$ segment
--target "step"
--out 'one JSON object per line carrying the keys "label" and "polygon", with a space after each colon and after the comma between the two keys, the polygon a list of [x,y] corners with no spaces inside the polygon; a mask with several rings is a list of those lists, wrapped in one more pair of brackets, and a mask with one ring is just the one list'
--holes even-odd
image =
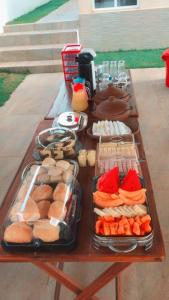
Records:
{"label": "step", "polygon": [[31,31],[35,30],[36,31],[46,30],[50,30],[69,29],[75,29],[79,27],[79,20],[74,20],[70,21],[63,21],[53,22],[35,23],[30,23],[11,25],[5,25],[4,27],[4,31],[5,33],[20,32]]}
{"label": "step", "polygon": [[40,45],[55,44],[76,43],[78,38],[78,31],[77,29],[73,29],[67,30],[69,29],[63,30],[56,30],[36,31],[22,32],[8,33],[0,34],[0,47],[17,46],[26,45],[30,46],[31,45]]}
{"label": "step", "polygon": [[44,61],[28,61],[16,62],[0,63],[0,72],[3,71],[8,71],[16,73],[26,73],[26,72],[38,74],[39,73],[51,73],[62,72],[62,69],[61,60],[48,60]]}
{"label": "step", "polygon": [[49,45],[44,45],[24,46],[4,47],[0,47],[0,62],[6,62],[27,61],[48,60],[52,59],[52,60],[61,58],[61,51],[63,48],[64,44],[47,44]]}

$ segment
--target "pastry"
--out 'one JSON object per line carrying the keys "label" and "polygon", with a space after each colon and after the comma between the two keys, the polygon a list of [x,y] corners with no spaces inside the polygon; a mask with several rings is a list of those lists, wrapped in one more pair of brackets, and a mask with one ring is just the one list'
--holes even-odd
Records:
{"label": "pastry", "polygon": [[48,213],[48,218],[55,218],[59,220],[64,220],[64,219],[66,215],[67,210],[64,202],[62,201],[54,201],[50,206]]}
{"label": "pastry", "polygon": [[52,198],[52,195],[53,191],[51,186],[45,184],[38,186],[34,186],[34,189],[32,193],[31,194],[31,198],[35,201],[37,202],[41,200],[50,199]]}
{"label": "pastry", "polygon": [[51,225],[49,220],[39,220],[34,224],[33,231],[33,237],[41,240],[45,242],[53,242],[59,239],[60,229],[59,225],[55,226]]}
{"label": "pastry", "polygon": [[54,152],[54,156],[55,160],[59,160],[64,158],[64,154],[62,150],[55,150]]}
{"label": "pastry", "polygon": [[92,131],[93,135],[98,136],[115,136],[131,134],[131,129],[122,122],[118,121],[110,121],[104,120],[106,121],[98,121],[97,123],[93,123]]}
{"label": "pastry", "polygon": [[49,200],[41,200],[43,201],[39,201],[37,204],[39,211],[41,220],[42,219],[48,218],[48,213],[50,205],[51,204]]}
{"label": "pastry", "polygon": [[43,166],[55,166],[56,165],[56,161],[52,158],[48,157],[44,159],[42,163]]}
{"label": "pastry", "polygon": [[30,243],[32,240],[32,228],[23,222],[16,222],[6,227],[4,234],[4,239],[6,242],[13,243]]}
{"label": "pastry", "polygon": [[73,148],[69,150],[67,150],[64,152],[67,157],[70,156],[74,156],[76,153],[74,149]]}
{"label": "pastry", "polygon": [[54,201],[58,201],[67,202],[71,194],[69,187],[65,184],[66,183],[61,182],[59,183],[58,183],[53,193],[53,199]]}
{"label": "pastry", "polygon": [[78,160],[80,167],[86,167],[87,159],[87,155],[79,155],[78,158]]}
{"label": "pastry", "polygon": [[46,156],[51,157],[52,155],[51,150],[47,149],[43,149],[39,151],[42,156]]}
{"label": "pastry", "polygon": [[65,171],[70,167],[70,163],[67,161],[65,160],[61,160],[56,162],[56,167],[60,167],[61,168]]}
{"label": "pastry", "polygon": [[87,160],[88,166],[92,166],[91,167],[95,166],[96,158],[96,151],[94,150],[89,150],[87,153]]}

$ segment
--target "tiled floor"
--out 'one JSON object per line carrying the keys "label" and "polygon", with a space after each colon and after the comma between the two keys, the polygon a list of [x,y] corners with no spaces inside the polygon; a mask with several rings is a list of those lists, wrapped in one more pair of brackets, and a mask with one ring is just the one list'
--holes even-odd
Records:
{"label": "tiled floor", "polygon": [[[168,289],[169,283],[169,262],[168,258],[169,250],[169,228],[168,224],[169,210],[168,206],[169,174],[169,91],[164,85],[164,69],[142,69],[140,70],[132,70],[132,74],[137,102],[140,115],[139,119],[153,184],[158,212],[166,246],[167,258],[165,262],[161,263],[134,264],[127,270],[123,274],[123,300],[157,300],[161,299],[165,300],[169,299]],[[30,75],[22,84],[13,95],[11,100],[6,104],[4,108],[0,108],[0,142],[1,146],[0,157],[0,202],[2,202],[3,197],[21,160],[35,128],[40,119],[44,117],[58,91],[62,76],[54,74],[40,74],[38,75]],[[29,264],[1,264],[0,271],[0,299],[13,300],[52,300],[54,291],[55,282],[45,274]],[[87,284],[109,265],[104,263],[75,263],[77,264],[66,263],[64,270],[75,278],[84,286]],[[103,289],[98,294],[101,300],[110,300],[114,299],[114,285],[112,282]],[[69,293],[66,289],[62,288],[60,300],[69,300],[73,299],[74,295]]]}

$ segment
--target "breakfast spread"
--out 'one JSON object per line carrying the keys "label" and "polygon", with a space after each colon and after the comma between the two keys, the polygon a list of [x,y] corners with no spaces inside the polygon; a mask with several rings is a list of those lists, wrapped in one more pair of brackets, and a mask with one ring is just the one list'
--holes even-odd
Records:
{"label": "breakfast spread", "polygon": [[[81,213],[81,189],[77,177],[80,169],[80,180],[90,172],[94,175],[93,182],[89,176],[89,183],[94,187],[90,191],[90,199],[92,204],[93,232],[92,238],[93,246],[98,249],[102,247],[109,248],[110,251],[116,251],[113,245],[123,246],[124,243],[132,244],[134,242],[146,248],[147,243],[150,248],[153,242],[153,227],[146,183],[142,175],[139,153],[135,139],[135,132],[127,121],[132,113],[132,109],[128,102],[130,94],[110,85],[106,90],[93,97],[95,102],[88,125],[88,114],[81,111],[90,109],[85,87],[78,84],[78,90],[74,89],[72,107],[76,111],[61,113],[53,122],[53,127],[40,131],[36,137],[35,142],[36,148],[32,154],[36,161],[27,165],[22,174],[19,187],[14,196],[14,200],[4,223],[3,246],[8,250],[24,247],[33,250],[56,250],[60,248],[70,249],[76,245],[77,228]],[[89,142],[85,143],[86,132],[89,137]],[[94,140],[99,140],[97,146]]]}

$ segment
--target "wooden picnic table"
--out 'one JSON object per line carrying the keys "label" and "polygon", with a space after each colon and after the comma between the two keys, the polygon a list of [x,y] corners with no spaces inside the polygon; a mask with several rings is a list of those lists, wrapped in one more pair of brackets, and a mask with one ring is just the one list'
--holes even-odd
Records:
{"label": "wooden picnic table", "polygon": [[[109,282],[113,279],[116,279],[116,299],[121,300],[121,286],[120,273],[130,265],[135,262],[161,262],[165,257],[165,252],[163,240],[157,213],[149,171],[143,145],[141,133],[139,132],[136,137],[136,142],[138,146],[139,155],[143,160],[141,167],[147,190],[147,195],[151,212],[154,235],[153,245],[151,249],[146,252],[143,247],[139,247],[131,253],[115,253],[108,249],[101,251],[95,249],[92,245],[92,239],[93,235],[92,222],[91,195],[91,184],[94,173],[94,168],[88,167],[84,168],[80,168],[78,179],[83,191],[82,202],[82,214],[78,232],[76,248],[70,252],[63,251],[51,252],[31,252],[11,253],[4,250],[0,246],[0,262],[28,262],[33,264],[47,273],[59,283],[63,285],[76,294],[74,299],[78,300],[87,299],[85,300],[93,299],[98,300],[99,298],[94,295]],[[65,262],[109,262],[113,264],[85,288],[81,286],[82,285],[64,273],[62,269]],[[35,136],[43,129],[51,127],[53,120],[42,120],[36,130],[27,151],[10,186],[1,208],[0,213],[0,222],[2,224],[18,187],[20,183],[20,177],[25,166],[29,163],[34,160],[32,156],[33,150],[35,146]],[[79,134],[79,139],[80,141],[86,149],[91,149],[96,148],[96,141],[88,137],[85,130]],[[139,120],[135,117],[132,117],[132,122],[136,123]],[[89,124],[91,123],[92,117],[89,111]],[[57,299],[59,299],[59,293],[58,291]]]}

